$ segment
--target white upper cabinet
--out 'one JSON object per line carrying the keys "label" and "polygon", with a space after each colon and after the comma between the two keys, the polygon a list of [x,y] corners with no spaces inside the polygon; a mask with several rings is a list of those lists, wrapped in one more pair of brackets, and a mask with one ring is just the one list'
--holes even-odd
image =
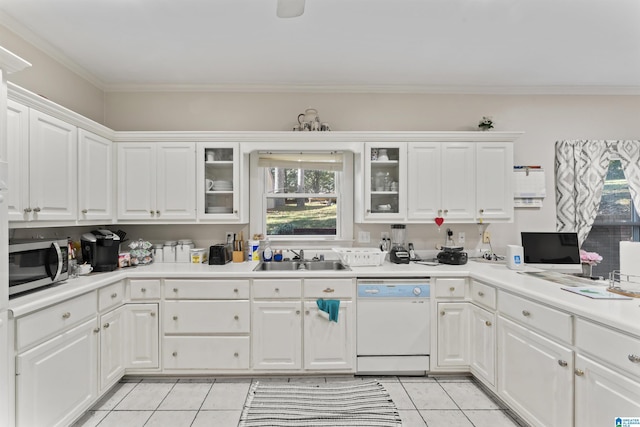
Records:
{"label": "white upper cabinet", "polygon": [[29,220],[31,216],[28,211],[29,205],[29,108],[21,104],[8,100],[7,113],[7,157],[9,165],[7,202],[8,214],[9,221],[16,221]]}
{"label": "white upper cabinet", "polygon": [[388,220],[395,221],[404,219],[406,215],[406,143],[365,143],[364,196],[364,220],[383,221]]}
{"label": "white upper cabinet", "polygon": [[113,217],[113,154],[112,141],[87,131],[80,129],[78,135],[79,140],[78,145],[78,220],[100,220],[111,221]]}
{"label": "white upper cabinet", "polygon": [[413,144],[409,146],[408,153],[408,175],[410,182],[408,190],[408,218],[419,220],[432,221],[435,217],[442,216],[438,212],[441,208],[442,191],[441,176],[441,164],[440,160],[441,148],[441,144],[436,142],[427,142],[425,143]]}
{"label": "white upper cabinet", "polygon": [[513,161],[513,145],[509,143],[499,143],[484,142],[476,144],[476,206],[477,210],[476,214],[479,219],[490,222],[511,220],[513,216]]}
{"label": "white upper cabinet", "polygon": [[[442,196],[441,207],[442,211],[441,215],[446,221],[475,222],[475,181],[476,177],[475,158],[475,143],[443,143],[441,157],[441,182]],[[418,183],[423,186],[428,183]]]}
{"label": "white upper cabinet", "polygon": [[125,220],[185,220],[196,219],[195,178],[195,143],[182,143],[121,143],[117,144],[118,162],[118,219]]}

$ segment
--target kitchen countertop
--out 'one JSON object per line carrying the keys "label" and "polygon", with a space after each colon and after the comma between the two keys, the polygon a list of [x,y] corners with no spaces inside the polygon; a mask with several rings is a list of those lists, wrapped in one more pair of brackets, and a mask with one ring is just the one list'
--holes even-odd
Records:
{"label": "kitchen countertop", "polygon": [[[70,279],[50,288],[10,300],[8,307],[13,317],[18,317],[53,304],[96,289],[119,280],[129,279],[161,278],[211,279],[295,277],[306,278],[340,278],[349,277],[366,278],[419,277],[468,277],[491,284],[502,290],[509,291],[519,295],[632,334],[640,336],[640,299],[622,300],[603,300],[593,299],[562,290],[560,284],[526,275],[519,272],[510,270],[502,263],[477,262],[472,260],[465,265],[459,266],[448,265],[396,264],[385,262],[382,266],[370,267],[353,267],[349,270],[311,271],[252,271],[259,262],[230,263],[222,266],[216,265],[181,263],[160,263],[123,269],[108,273],[94,273],[74,279]],[[606,286],[606,282],[594,282],[588,284]],[[521,271],[539,271],[531,267]],[[579,285],[584,286],[585,281],[578,281]]]}

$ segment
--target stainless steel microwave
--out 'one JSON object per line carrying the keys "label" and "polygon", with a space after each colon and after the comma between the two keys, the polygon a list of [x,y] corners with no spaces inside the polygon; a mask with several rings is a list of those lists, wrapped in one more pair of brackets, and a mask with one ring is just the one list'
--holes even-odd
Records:
{"label": "stainless steel microwave", "polygon": [[25,292],[30,291],[68,279],[68,248],[66,239],[16,239],[9,241],[9,297]]}

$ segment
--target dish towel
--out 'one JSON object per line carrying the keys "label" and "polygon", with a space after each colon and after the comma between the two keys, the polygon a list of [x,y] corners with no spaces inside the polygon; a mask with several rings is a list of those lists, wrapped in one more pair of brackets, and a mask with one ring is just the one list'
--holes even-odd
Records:
{"label": "dish towel", "polygon": [[324,312],[329,314],[329,320],[337,323],[338,321],[339,306],[340,302],[339,300],[329,300],[317,299],[317,305],[319,309]]}

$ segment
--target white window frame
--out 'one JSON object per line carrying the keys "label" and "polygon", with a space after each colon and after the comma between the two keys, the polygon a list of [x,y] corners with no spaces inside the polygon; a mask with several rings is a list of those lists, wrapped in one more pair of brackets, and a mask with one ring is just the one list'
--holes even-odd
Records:
{"label": "white window frame", "polygon": [[[329,247],[346,242],[353,243],[354,179],[354,157],[352,151],[343,151],[343,172],[336,175],[336,195],[337,199],[336,222],[336,236],[314,236],[307,235],[301,236],[266,236],[266,199],[264,180],[264,168],[258,166],[258,152],[254,151],[250,153],[250,222],[249,227],[251,235],[262,232],[270,241],[284,244],[289,243],[295,244],[310,243],[318,247]],[[296,194],[296,196],[306,197],[304,196],[318,197],[318,194]],[[319,152],[316,150],[299,150],[303,152]]]}

